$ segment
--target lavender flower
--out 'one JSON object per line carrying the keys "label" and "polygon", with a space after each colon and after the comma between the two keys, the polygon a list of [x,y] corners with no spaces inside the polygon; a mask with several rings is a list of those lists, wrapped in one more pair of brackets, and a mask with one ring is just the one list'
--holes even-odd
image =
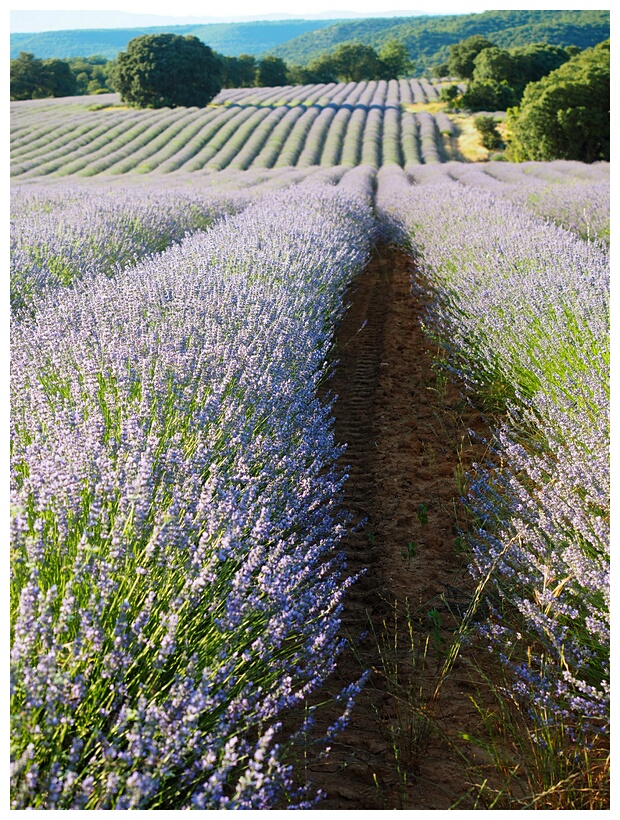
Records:
{"label": "lavender flower", "polygon": [[346,588],[338,543],[346,528],[339,505],[344,477],[337,469],[330,407],[316,399],[334,326],[343,310],[343,291],[367,258],[374,229],[371,211],[362,199],[326,184],[275,193],[227,220],[109,278],[98,271],[82,277],[70,288],[38,298],[34,313],[13,325],[13,651],[14,808],[270,808],[287,792],[293,808],[311,807],[313,796],[292,790],[291,773],[274,739],[282,712],[303,701],[332,671],[340,648],[339,615]]}
{"label": "lavender flower", "polygon": [[423,291],[429,303],[425,324],[448,351],[450,366],[473,394],[502,406],[507,419],[495,429],[489,463],[476,468],[467,501],[480,525],[473,542],[473,575],[483,579],[491,570],[497,594],[519,612],[532,643],[527,662],[519,648],[523,639],[497,607],[488,633],[514,671],[519,694],[535,706],[535,711],[576,731],[577,726],[606,731],[609,705],[609,257],[602,243],[587,242],[507,201],[502,195],[503,184],[489,177],[493,194],[482,189],[479,170],[460,175],[467,188],[451,178],[455,164],[449,170],[412,172],[422,184],[412,185],[400,168],[382,168],[378,175],[377,210],[389,235],[413,249],[422,276],[413,286]]}

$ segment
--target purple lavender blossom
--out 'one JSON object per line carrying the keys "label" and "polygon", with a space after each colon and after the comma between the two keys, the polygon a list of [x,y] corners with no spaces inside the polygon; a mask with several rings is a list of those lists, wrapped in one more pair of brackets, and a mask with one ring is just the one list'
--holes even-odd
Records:
{"label": "purple lavender blossom", "polygon": [[71,288],[39,297],[33,314],[13,324],[13,639],[12,662],[14,762],[12,805],[16,808],[270,808],[286,792],[294,808],[311,808],[314,796],[293,791],[290,771],[275,740],[281,713],[302,701],[332,672],[341,644],[339,613],[348,584],[338,543],[346,528],[339,505],[344,477],[334,466],[341,449],[334,445],[330,407],[316,399],[334,326],[343,310],[343,291],[367,258],[374,229],[371,211],[362,199],[326,184],[277,193],[231,218],[109,278],[98,271],[82,277]]}
{"label": "purple lavender blossom", "polygon": [[423,279],[413,284],[430,299],[425,324],[447,349],[451,368],[474,394],[501,390],[508,416],[495,430],[490,462],[476,469],[467,501],[480,525],[473,541],[475,578],[483,578],[491,572],[497,595],[519,611],[533,647],[527,663],[518,652],[523,638],[503,619],[498,605],[487,632],[515,673],[518,693],[536,707],[537,712],[574,730],[580,726],[606,732],[609,714],[609,256],[602,243],[585,241],[509,202],[502,195],[503,183],[490,179],[491,194],[477,182],[481,172],[469,169],[455,182],[452,167],[410,171],[421,184],[412,185],[404,172],[395,167],[381,169],[378,176],[377,210],[388,234],[414,250]]}

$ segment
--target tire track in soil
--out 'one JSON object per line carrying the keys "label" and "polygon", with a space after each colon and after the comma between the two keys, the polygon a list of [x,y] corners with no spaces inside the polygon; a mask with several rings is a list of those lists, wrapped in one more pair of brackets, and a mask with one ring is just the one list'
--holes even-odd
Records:
{"label": "tire track in soil", "polygon": [[[438,352],[426,340],[420,328],[422,305],[411,295],[411,261],[404,253],[383,247],[379,248],[348,294],[350,305],[336,334],[334,355],[339,364],[327,388],[338,396],[334,406],[336,440],[348,446],[341,462],[350,466],[343,504],[353,516],[353,530],[346,536],[347,575],[367,570],[348,592],[342,619],[343,633],[355,650],[345,650],[336,671],[319,695],[324,702],[360,676],[363,667],[373,670],[370,681],[358,697],[347,728],[335,738],[327,759],[305,761],[306,776],[326,794],[318,809],[447,809],[467,791],[465,768],[438,732],[421,732],[420,717],[406,708],[412,692],[422,686],[422,699],[428,699],[438,679],[443,657],[429,642],[423,679],[412,673],[411,646],[404,618],[394,627],[395,607],[403,612],[408,603],[413,613],[415,645],[424,647],[431,631],[427,611],[435,607],[441,613],[443,625],[435,637],[446,640],[458,622],[448,612],[441,594],[471,587],[464,563],[453,549],[458,525],[464,525],[455,475],[483,455],[470,441],[467,430],[484,431],[481,417],[463,401],[456,386],[447,384],[441,391],[431,363]],[[460,658],[444,683],[433,716],[439,729],[453,736],[459,731],[471,731],[477,717],[468,696],[473,690]],[[340,713],[329,706],[318,711],[317,727],[320,732]],[[398,677],[384,674],[385,665],[398,661]],[[395,760],[392,730],[402,727],[397,746],[399,762]],[[408,542],[415,544],[415,555],[409,555]],[[465,801],[458,808],[472,807]]]}

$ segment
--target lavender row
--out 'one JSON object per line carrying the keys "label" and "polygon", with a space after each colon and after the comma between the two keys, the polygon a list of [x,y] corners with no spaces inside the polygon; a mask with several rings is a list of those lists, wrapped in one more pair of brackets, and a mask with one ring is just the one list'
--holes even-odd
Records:
{"label": "lavender row", "polygon": [[355,104],[356,85],[374,90],[378,88],[384,96],[389,86],[389,103],[397,105],[404,103],[424,103],[437,100],[441,89],[449,81],[423,78],[419,80],[412,79],[369,81],[357,83],[320,84],[301,86],[284,86],[268,88],[224,89],[213,100],[213,105],[298,105],[301,101],[308,105],[316,105],[323,106],[335,101],[338,105]]}
{"label": "lavender row", "polygon": [[[610,236],[610,196],[609,163],[600,163],[590,166],[583,163],[560,160],[548,163],[524,163],[518,164],[498,162],[484,163],[466,163],[450,162],[435,167],[407,169],[415,182],[422,184],[439,182],[445,177],[456,180],[465,186],[480,188],[507,199],[579,235],[586,240],[598,239],[608,243]],[[441,122],[437,114],[436,121]]]}
{"label": "lavender row", "polygon": [[[115,186],[107,180],[82,180],[69,186],[65,180],[28,181],[13,187],[11,198],[11,306],[17,314],[26,306],[30,307],[50,288],[69,285],[75,279],[98,271],[110,276],[147,255],[160,251],[184,238],[186,234],[205,229],[227,215],[239,212],[251,202],[272,191],[288,187],[315,176],[321,180],[319,168],[284,167],[271,170],[254,169],[246,173],[230,168],[223,172],[181,173],[169,177],[164,191],[149,175],[133,178],[130,188],[121,178]],[[336,182],[346,170],[343,166],[325,170],[328,176],[336,174]]]}
{"label": "lavender row", "polygon": [[[263,89],[253,103],[232,101],[226,105],[155,111],[94,111],[69,105],[65,118],[55,118],[53,128],[48,121],[48,107],[42,104],[40,123],[29,108],[26,119],[21,108],[12,110],[16,127],[13,135],[11,175],[18,180],[75,176],[79,177],[182,173],[209,170],[316,166],[371,164],[377,168],[384,164],[438,163],[444,160],[444,134],[450,133],[450,122],[444,114],[437,121],[431,113],[403,109],[398,99],[414,100],[414,92],[403,96],[404,81],[375,81],[327,86],[293,87],[289,91],[297,97],[286,102],[274,96],[274,89]],[[309,104],[314,88],[316,102]]]}
{"label": "lavender row", "polygon": [[[342,293],[366,260],[375,225],[370,208],[354,196],[321,184],[275,194],[205,233],[193,237],[112,280],[98,274],[78,282],[72,292],[39,304],[37,315],[13,326],[12,487],[12,670],[14,758],[12,804],[14,808],[134,808],[267,809],[286,799],[292,808],[310,808],[314,796],[296,791],[276,737],[282,714],[305,699],[331,672],[340,648],[339,613],[345,588],[342,557],[336,549],[344,528],[339,507],[344,476],[337,471],[330,408],[316,399],[333,330],[343,308]],[[343,720],[357,687],[353,685],[342,693]],[[299,728],[302,743],[312,721],[312,709]]]}
{"label": "lavender row", "polygon": [[17,187],[11,194],[11,252],[10,293],[12,310],[18,311],[30,305],[42,291],[71,284],[76,278],[98,272],[109,275],[151,253],[161,251],[174,242],[179,242],[188,233],[205,229],[223,216],[241,209],[248,197],[221,192],[216,195],[205,191],[195,190],[169,192],[146,187],[72,186],[62,185],[35,188],[28,186]]}
{"label": "lavender row", "polygon": [[[602,245],[585,241],[480,188],[466,188],[446,176],[436,184],[410,185],[403,172],[393,168],[380,171],[377,205],[381,218],[399,240],[408,242],[417,257],[421,277],[417,285],[431,299],[427,323],[449,353],[451,367],[474,394],[506,407],[506,420],[495,431],[490,463],[476,468],[468,501],[480,526],[474,540],[475,565],[471,568],[478,579],[491,573],[499,598],[488,631],[489,641],[516,673],[517,691],[541,718],[561,723],[574,732],[584,726],[605,732],[609,715],[609,258]],[[521,627],[502,615],[506,607],[519,612]]]}

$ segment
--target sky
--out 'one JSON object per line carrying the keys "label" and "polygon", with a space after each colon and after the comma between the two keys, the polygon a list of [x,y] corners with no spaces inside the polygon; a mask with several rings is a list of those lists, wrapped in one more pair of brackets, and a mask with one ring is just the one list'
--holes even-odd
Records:
{"label": "sky", "polygon": [[297,0],[293,3],[289,0],[228,0],[224,3],[211,3],[198,0],[175,0],[174,4],[167,0],[95,0],[91,2],[72,2],[68,0],[36,0],[30,3],[23,0],[11,0],[10,10],[44,9],[49,10],[121,10],[125,12],[186,16],[210,16],[257,15],[273,13],[294,13],[301,17],[305,13],[317,13],[330,10],[380,13],[382,9],[392,11],[401,10],[408,11],[415,10],[438,14],[442,13],[451,14],[481,11],[492,8],[488,3],[472,2],[461,3],[439,0],[377,0]]}
{"label": "sky", "polygon": [[294,14],[302,17],[306,14],[315,14],[328,11],[340,11],[375,12],[379,16],[382,11],[414,11],[435,14],[463,14],[494,9],[561,9],[609,8],[611,4],[603,2],[555,2],[547,3],[535,1],[494,5],[476,0],[460,3],[449,0],[295,0],[294,4],[291,0],[228,0],[224,3],[211,3],[204,0],[177,0],[173,3],[167,0],[77,0],[11,0],[10,10],[90,10],[109,10],[133,13],[185,16],[248,16],[278,13]]}

